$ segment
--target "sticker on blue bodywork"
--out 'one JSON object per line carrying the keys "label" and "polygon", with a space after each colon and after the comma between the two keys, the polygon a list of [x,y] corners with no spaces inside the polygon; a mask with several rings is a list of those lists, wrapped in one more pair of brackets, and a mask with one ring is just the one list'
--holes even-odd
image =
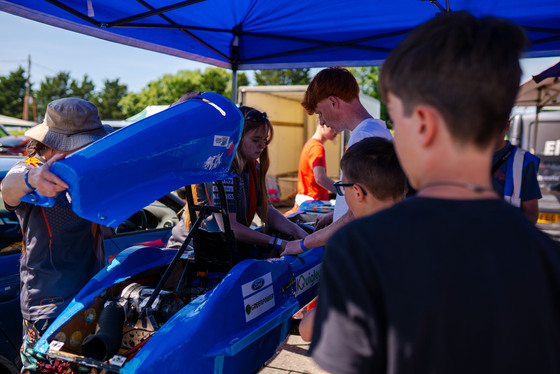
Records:
{"label": "sticker on blue bodywork", "polygon": [[229,144],[229,136],[225,136],[215,135],[214,138],[213,146],[223,147],[227,147]]}
{"label": "sticker on blue bodywork", "polygon": [[313,286],[319,283],[320,277],[320,272],[321,264],[319,264],[301,274],[297,276],[297,282],[296,295],[299,295],[305,292]]}
{"label": "sticker on blue bodywork", "polygon": [[261,315],[271,309],[275,306],[274,291],[272,286],[271,286],[245,299],[244,300],[245,314],[246,322],[250,321]]}
{"label": "sticker on blue bodywork", "polygon": [[246,283],[241,286],[242,290],[242,297],[245,298],[249,296],[259,290],[267,287],[272,285],[272,276],[270,272],[260,277],[254,279]]}

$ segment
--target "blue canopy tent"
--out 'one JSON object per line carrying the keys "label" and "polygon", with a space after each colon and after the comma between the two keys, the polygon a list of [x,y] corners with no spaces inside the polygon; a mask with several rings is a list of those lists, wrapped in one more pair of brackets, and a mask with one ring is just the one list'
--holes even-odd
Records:
{"label": "blue canopy tent", "polygon": [[[239,70],[322,67],[335,65],[352,66],[365,66],[380,65],[394,46],[400,42],[410,29],[441,12],[465,10],[478,16],[493,15],[514,21],[525,29],[532,42],[526,57],[540,57],[560,55],[560,1],[556,0],[447,0],[445,7],[436,0],[408,0],[392,1],[370,0],[308,0],[304,1],[272,0],[70,0],[0,0],[0,10],[40,22],[119,43],[177,56],[229,69],[235,73]],[[236,92],[235,82],[231,93]]]}
{"label": "blue canopy tent", "polygon": [[[560,106],[560,61],[553,65],[524,82],[520,87],[516,101],[516,106],[530,107],[534,106],[536,110],[535,121],[533,127],[536,134],[539,123],[539,113],[546,107],[556,107]],[[536,145],[536,136],[532,136],[531,152],[535,153]]]}

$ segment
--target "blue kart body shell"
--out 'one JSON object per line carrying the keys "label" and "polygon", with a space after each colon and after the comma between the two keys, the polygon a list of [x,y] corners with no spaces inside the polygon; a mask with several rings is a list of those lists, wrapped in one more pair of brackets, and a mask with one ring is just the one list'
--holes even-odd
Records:
{"label": "blue kart body shell", "polygon": [[[231,176],[229,170],[242,134],[244,117],[234,103],[220,95],[209,92],[177,105],[118,130],[59,161],[52,165],[51,171],[68,184],[73,208],[76,214],[91,221],[110,227],[116,227],[138,210],[171,191],[187,185],[224,179]],[[23,197],[22,201],[44,206],[52,206],[55,199],[32,193]]]}
{"label": "blue kart body shell", "polygon": [[[129,373],[236,373],[243,374],[255,372],[273,356],[281,342],[287,338],[294,313],[310,302],[317,295],[323,247],[314,248],[299,256],[288,256],[272,259],[232,261],[227,270],[213,270],[202,263],[197,254],[201,245],[195,241],[198,225],[193,223],[188,238],[179,250],[136,245],[124,250],[84,286],[67,307],[54,321],[36,344],[35,350],[47,356],[110,372]],[[242,134],[243,118],[238,108],[227,99],[217,94],[207,93],[117,131],[52,165],[51,170],[68,183],[74,211],[82,217],[101,224],[115,226],[152,201],[182,186],[223,179],[231,176],[230,168]],[[125,318],[111,339],[117,338],[116,349],[105,355],[87,353],[86,342],[101,330],[102,314],[117,304],[121,303]],[[53,200],[34,193],[25,197],[28,202],[49,206]],[[126,294],[126,290],[135,288],[152,293]],[[201,221],[208,208],[203,208],[196,222]],[[218,271],[210,283],[208,273]],[[226,249],[235,252],[229,240]],[[187,246],[191,241],[194,249]]]}
{"label": "blue kart body shell", "polygon": [[[323,254],[323,247],[312,249],[300,256],[288,256],[277,259],[241,261],[228,273],[216,287],[190,302],[158,329],[136,356],[122,366],[107,365],[102,368],[123,373],[249,373],[257,370],[274,355],[278,346],[288,335],[292,314],[311,301],[316,294],[320,276],[320,264]],[[101,271],[84,287],[67,308],[52,324],[38,342],[36,350],[44,354],[54,353],[49,348],[49,343],[63,325],[85,310],[94,300],[108,288],[152,268],[167,264],[176,255],[176,250],[136,246],[123,251],[105,268]]]}

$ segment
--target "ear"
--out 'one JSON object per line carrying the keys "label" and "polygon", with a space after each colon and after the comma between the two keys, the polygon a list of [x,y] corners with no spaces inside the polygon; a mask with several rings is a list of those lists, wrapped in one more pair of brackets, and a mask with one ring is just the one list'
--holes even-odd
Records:
{"label": "ear", "polygon": [[361,188],[357,185],[353,185],[352,188],[352,190],[356,197],[357,201],[361,203],[362,202],[365,200],[365,196]]}
{"label": "ear", "polygon": [[338,107],[340,103],[339,104],[340,98],[337,97],[337,96],[332,95],[327,98],[329,104],[333,109]]}
{"label": "ear", "polygon": [[420,144],[422,147],[426,147],[430,145],[434,140],[438,134],[439,126],[443,125],[442,118],[439,113],[429,106],[423,105],[419,105],[414,109],[414,114],[417,118],[418,122],[417,133]]}

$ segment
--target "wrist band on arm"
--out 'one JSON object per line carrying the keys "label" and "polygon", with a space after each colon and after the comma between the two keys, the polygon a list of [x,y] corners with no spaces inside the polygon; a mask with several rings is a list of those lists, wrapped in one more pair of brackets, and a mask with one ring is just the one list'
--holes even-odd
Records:
{"label": "wrist band on arm", "polygon": [[37,189],[33,187],[29,184],[28,178],[28,175],[30,170],[29,168],[24,174],[24,181],[26,185],[30,190],[34,191]]}
{"label": "wrist band on arm", "polygon": [[272,235],[269,240],[268,244],[270,247],[274,247],[277,237],[273,235]]}
{"label": "wrist band on arm", "polygon": [[306,247],[305,248],[304,241],[306,239],[301,239],[300,243],[300,247],[303,251],[304,252],[308,251],[310,249]]}
{"label": "wrist band on arm", "polygon": [[276,238],[274,249],[278,250],[282,248],[281,247],[283,240],[279,238]]}

